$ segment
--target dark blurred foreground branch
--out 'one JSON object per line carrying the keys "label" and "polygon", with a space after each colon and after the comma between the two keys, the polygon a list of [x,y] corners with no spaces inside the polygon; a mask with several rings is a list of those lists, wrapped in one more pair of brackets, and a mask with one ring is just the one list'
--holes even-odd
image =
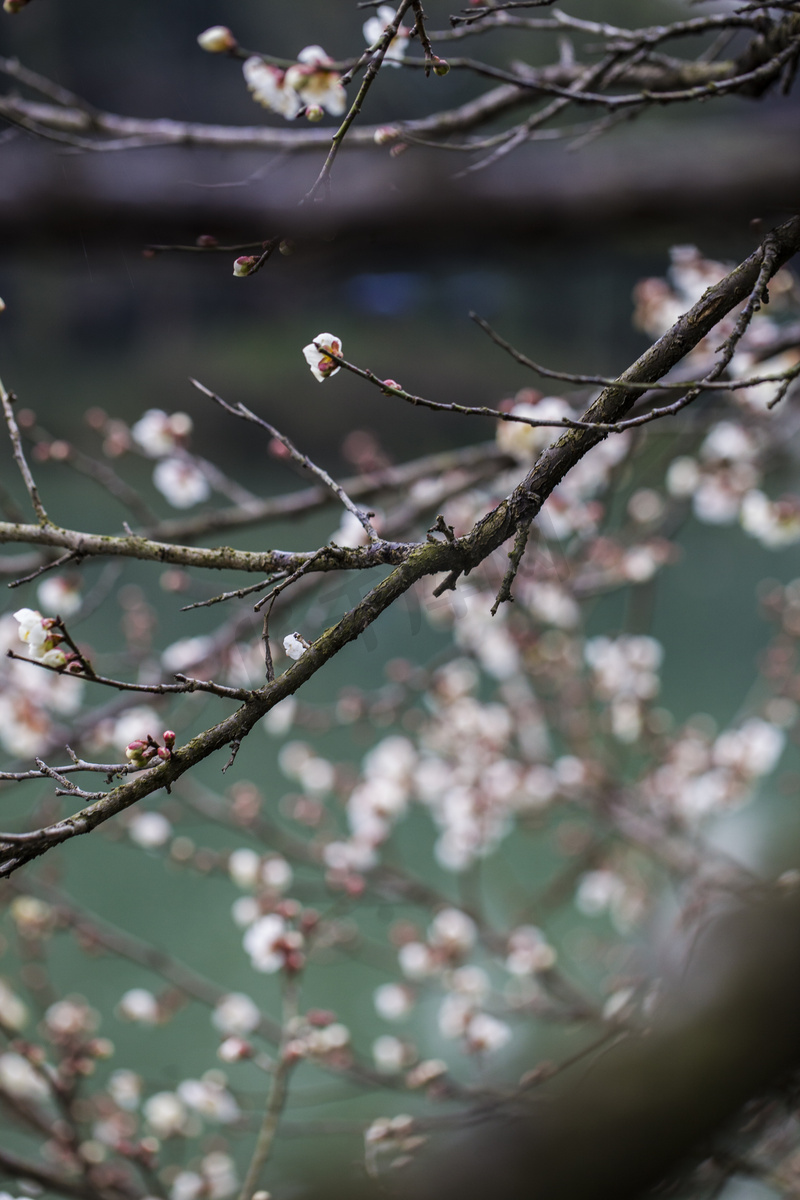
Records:
{"label": "dark blurred foreground branch", "polygon": [[787,1082],[800,1063],[800,900],[773,897],[769,901],[725,916],[712,923],[696,940],[682,981],[673,981],[660,1003],[652,1029],[600,1055],[591,1067],[564,1078],[551,1096],[525,1108],[510,1106],[479,1129],[454,1139],[448,1152],[419,1161],[401,1194],[420,1200],[546,1200],[628,1200],[709,1153],[709,1140],[732,1121],[745,1103]]}

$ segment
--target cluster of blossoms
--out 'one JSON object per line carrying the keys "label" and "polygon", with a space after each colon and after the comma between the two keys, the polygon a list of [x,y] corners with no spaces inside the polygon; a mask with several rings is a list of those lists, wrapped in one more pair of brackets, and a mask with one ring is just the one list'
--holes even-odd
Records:
{"label": "cluster of blossoms", "polygon": [[[539,522],[543,534],[547,539],[564,540],[575,534],[586,538],[595,533],[604,510],[596,498],[606,487],[613,471],[627,456],[631,448],[630,433],[622,433],[607,438],[591,449],[575,466],[555,489],[543,506]],[[522,466],[530,466],[544,449],[561,436],[558,423],[580,419],[581,415],[565,398],[544,395],[525,387],[508,407],[509,415],[554,424],[536,425],[504,420],[498,424],[496,436],[498,447]]]}
{"label": "cluster of blossoms", "polygon": [[[320,120],[326,111],[333,116],[341,116],[347,107],[347,96],[335,63],[320,45],[310,45],[300,51],[294,64],[285,69],[272,64],[260,55],[251,55],[242,63],[245,81],[255,100],[267,109],[290,121],[303,114],[311,121]],[[201,33],[197,40],[202,49],[210,53],[231,53],[238,51],[238,43],[230,29],[224,26],[212,26]],[[363,34],[369,46],[375,45],[395,18],[395,11],[384,4],[363,24]],[[385,51],[384,61],[387,65],[398,66],[405,53],[411,33],[410,28],[400,25]]]}
{"label": "cluster of blossoms", "polygon": [[[730,266],[705,258],[695,245],[679,245],[670,249],[671,263],[665,278],[653,277],[641,281],[634,290],[634,325],[652,337],[661,337],[679,317],[699,301],[707,289],[713,286],[729,273]],[[768,346],[778,338],[780,327],[774,314],[787,306],[794,288],[793,277],[787,269],[781,269],[770,281],[770,314],[761,308],[755,314],[738,344],[729,368],[734,379],[752,375],[773,375],[796,366],[800,361],[800,352],[793,348],[770,356]],[[687,356],[686,364],[700,372],[712,364],[718,346],[733,332],[740,309],[735,309]],[[752,388],[744,388],[733,393],[734,399],[748,411],[763,411],[777,393],[779,384],[768,382]]]}
{"label": "cluster of blossoms", "polygon": [[67,654],[61,648],[64,639],[59,627],[57,618],[43,617],[40,612],[27,608],[23,608],[14,613],[13,617],[19,624],[18,638],[28,646],[28,656],[48,667],[64,668],[68,662]]}
{"label": "cluster of blossoms", "polygon": [[171,757],[176,738],[175,732],[171,730],[165,730],[162,735],[163,745],[159,745],[158,741],[149,734],[144,738],[135,739],[128,744],[125,751],[125,756],[129,763],[136,769],[143,769],[160,761],[168,761]]}
{"label": "cluster of blossoms", "polygon": [[[49,620],[31,609],[23,609],[15,616],[8,614],[0,618],[0,743],[8,754],[22,758],[41,755],[60,737],[60,722],[73,715],[81,708],[85,684],[67,672],[57,674],[31,669],[26,662],[7,657],[7,651],[18,653],[21,638],[28,646],[29,656],[48,665],[60,668],[67,664],[67,654],[60,647],[60,640]],[[30,615],[20,618],[20,613]]]}
{"label": "cluster of blossoms", "polygon": [[211,490],[206,476],[187,450],[193,423],[188,414],[180,412],[169,414],[159,409],[149,409],[131,428],[131,437],[147,457],[159,460],[153,472],[153,484],[174,508],[188,508],[209,498]]}
{"label": "cluster of blossoms", "polygon": [[255,100],[269,110],[291,121],[304,111],[311,120],[319,120],[325,111],[334,116],[341,116],[346,109],[347,99],[340,75],[333,67],[333,61],[319,45],[310,45],[299,52],[296,64],[284,70],[266,63],[260,56],[251,56],[242,64],[245,81]]}

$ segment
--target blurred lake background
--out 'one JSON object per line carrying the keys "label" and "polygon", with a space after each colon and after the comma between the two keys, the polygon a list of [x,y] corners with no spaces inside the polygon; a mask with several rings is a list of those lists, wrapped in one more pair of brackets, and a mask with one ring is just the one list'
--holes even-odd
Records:
{"label": "blurred lake background", "polygon": [[[475,309],[529,356],[559,370],[612,374],[624,368],[648,343],[631,325],[631,289],[642,276],[664,274],[670,244],[690,242],[723,261],[739,260],[758,243],[751,221],[780,219],[800,184],[797,99],[758,103],[730,100],[698,110],[655,112],[575,153],[556,145],[531,146],[492,171],[456,180],[463,159],[430,151],[342,155],[334,172],[333,203],[296,210],[296,201],[319,169],[318,153],[295,159],[254,151],[135,150],[121,154],[82,154],[11,131],[0,148],[0,362],[1,377],[53,436],[86,444],[85,410],[96,406],[131,423],[149,408],[188,411],[195,424],[193,447],[257,493],[278,494],[295,483],[258,438],[203,399],[187,382],[190,374],[229,400],[255,408],[330,470],[348,470],[341,443],[352,428],[371,431],[394,461],[493,437],[492,423],[409,409],[348,375],[319,388],[300,350],[321,329],[337,333],[350,360],[435,400],[493,405],[536,380],[489,342],[467,317]],[[245,46],[288,57],[313,41],[338,58],[360,47],[363,12],[342,0],[135,0],[36,0],[17,17],[0,21],[0,50],[110,111],[249,125],[275,120],[251,103],[236,63],[200,52],[194,39],[208,24],[227,23]],[[662,701],[680,719],[701,711],[723,727],[744,704],[769,627],[759,618],[756,589],[765,576],[787,580],[799,575],[796,551],[767,552],[738,530],[688,523],[680,533],[681,559],[659,576],[651,631],[666,647]],[[134,933],[152,937],[232,989],[253,993],[254,979],[229,914],[236,890],[220,872],[204,879],[201,921],[177,868],[130,846],[109,828],[52,854],[44,871],[89,908]],[[213,1065],[208,1014],[193,1004],[169,1025],[148,1032],[109,1018],[101,1030],[117,1043],[119,1064],[135,1061],[152,1086],[168,1087]],[[387,661],[402,655],[421,663],[445,650],[448,637],[425,626],[412,636],[408,613],[398,609],[382,618],[377,641],[350,647],[307,690],[308,703],[323,706],[347,684],[380,688]],[[795,865],[800,838],[795,760],[769,785],[776,793],[728,822],[729,845],[769,872]],[[440,80],[385,71],[369,100],[369,122],[429,111],[474,96],[477,83],[456,71]],[[105,956],[87,963],[66,938],[57,943],[54,975],[63,994],[78,991],[107,1013],[128,986],[156,986],[143,970]],[[124,515],[88,482],[49,462],[39,470],[44,502],[62,525],[117,532]],[[273,259],[255,279],[234,279],[231,255],[141,255],[148,243],[191,244],[202,233],[235,243],[278,234],[292,236],[296,253]],[[366,1037],[383,1032],[372,1007],[372,989],[382,976],[364,962],[318,972],[319,1004],[344,1009]],[[181,599],[158,590],[158,569],[127,565],[115,587],[137,580],[159,611],[161,644],[214,628],[214,610],[179,615]],[[332,534],[339,514],[325,514],[233,538],[242,547],[306,549]],[[277,802],[288,788],[276,765],[277,744],[257,730],[241,749],[235,774],[256,781]],[[641,23],[697,12],[693,6],[613,0],[603,5],[603,19]],[[341,730],[320,734],[320,752],[355,762],[370,744],[361,728],[346,745]],[[401,836],[411,855],[419,832],[420,873],[453,890],[430,856],[429,839],[412,823]],[[618,632],[623,616],[618,601],[598,601],[588,620],[592,632]],[[113,646],[118,614],[107,605],[80,635]],[[543,38],[497,38],[509,55],[544,62]],[[235,847],[231,835],[198,820],[190,836],[211,849]],[[136,462],[130,476],[159,514],[170,513],[149,482],[150,464]],[[24,821],[28,794],[4,791],[2,824]],[[436,1052],[431,1012],[423,1008],[412,1033]],[[289,1140],[281,1152],[286,1181],[308,1152]],[[449,4],[427,0],[431,26],[446,29]],[[276,1011],[277,984],[265,976],[258,999]],[[2,449],[2,483],[19,495],[6,448]],[[29,590],[7,594],[5,612],[36,599]],[[216,758],[200,774],[209,786],[222,790]],[[586,0],[569,11],[596,18],[598,6]],[[216,709],[198,710],[198,730],[211,722]],[[380,936],[397,909],[374,917]],[[348,1162],[359,1153],[352,1139],[341,1153]]]}

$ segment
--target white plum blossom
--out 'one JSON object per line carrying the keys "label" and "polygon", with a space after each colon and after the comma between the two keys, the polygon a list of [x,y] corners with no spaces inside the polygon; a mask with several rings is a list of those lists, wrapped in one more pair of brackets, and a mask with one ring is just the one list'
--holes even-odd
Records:
{"label": "white plum blossom", "polygon": [[18,638],[28,646],[29,657],[39,660],[43,659],[46,653],[55,648],[59,636],[53,634],[53,618],[45,618],[38,611],[27,608],[23,608],[14,613],[13,617],[19,623]]}
{"label": "white plum blossom", "polygon": [[186,1107],[180,1097],[175,1092],[163,1091],[153,1095],[146,1100],[142,1109],[144,1117],[149,1127],[157,1137],[165,1139],[182,1133],[186,1127],[187,1117]]}
{"label": "white plum blossom", "polygon": [[186,1079],[178,1085],[177,1094],[186,1106],[205,1118],[221,1124],[230,1124],[236,1122],[242,1114],[233,1095],[217,1080],[206,1076],[203,1080]]}
{"label": "white plum blossom", "polygon": [[378,987],[375,992],[373,998],[376,1011],[385,1020],[400,1020],[412,1010],[414,1001],[413,995],[409,989],[399,984],[393,983],[387,983]]}
{"label": "white plum blossom", "polygon": [[46,1080],[24,1056],[11,1051],[0,1054],[0,1089],[12,1097],[40,1102],[47,1099],[50,1093]]}
{"label": "white plum blossom", "polygon": [[48,612],[66,618],[73,616],[81,610],[82,598],[79,581],[74,578],[58,575],[49,575],[39,585],[37,589],[37,597],[43,609]]}
{"label": "white plum blossom", "polygon": [[97,1011],[89,1006],[82,998],[68,998],[56,1002],[49,1006],[45,1013],[44,1023],[50,1035],[57,1039],[75,1037],[94,1032],[99,1025],[100,1017]]}
{"label": "white plum blossom", "polygon": [[547,941],[541,930],[534,926],[520,926],[511,933],[508,944],[509,953],[505,965],[510,974],[517,976],[524,976],[551,969],[556,961],[556,951]]}
{"label": "white plum blossom", "polygon": [[338,372],[342,368],[325,352],[327,351],[341,357],[343,353],[341,340],[331,333],[324,332],[319,334],[307,345],[303,349],[303,354],[314,376],[318,381],[322,382]]}
{"label": "white plum blossom", "polygon": [[[266,715],[263,719],[262,726],[268,734],[278,737],[282,736],[288,732],[292,726],[297,712],[297,701],[295,696],[288,696],[276,704]],[[263,668],[263,655],[262,657],[262,670]]]}
{"label": "white plum blossom", "polygon": [[124,993],[119,1002],[117,1009],[119,1015],[131,1021],[146,1025],[153,1025],[158,1022],[160,1015],[158,1001],[151,991],[143,988],[133,988]]}
{"label": "white plum blossom", "polygon": [[239,848],[230,853],[228,860],[228,872],[233,882],[239,887],[245,889],[253,888],[257,885],[261,863],[261,856],[255,851],[249,848]]}
{"label": "white plum blossom", "polygon": [[177,672],[184,673],[206,662],[215,649],[215,640],[209,636],[194,636],[180,639],[170,645],[162,652],[161,661],[165,670],[173,673]]}
{"label": "white plum blossom", "polygon": [[199,1200],[205,1191],[206,1187],[205,1181],[202,1176],[195,1172],[183,1170],[175,1174],[169,1194],[170,1200]]}
{"label": "white plum blossom", "polygon": [[293,870],[289,863],[282,856],[274,855],[265,859],[260,869],[260,881],[269,892],[280,893],[286,891],[291,885],[293,878]]}
{"label": "white plum blossom", "polygon": [[373,1042],[372,1051],[374,1061],[378,1070],[389,1074],[401,1071],[406,1063],[408,1053],[406,1045],[398,1038],[392,1035],[382,1035]]}
{"label": "white plum blossom", "polygon": [[[563,431],[555,424],[534,426],[521,421],[500,420],[496,432],[496,441],[499,449],[523,465],[532,463],[542,450],[558,439]],[[569,403],[561,397],[548,396],[531,403],[527,400],[516,404],[509,410],[511,416],[549,422],[559,423],[566,419],[574,419],[577,415]]]}
{"label": "white plum blossom", "polygon": [[153,482],[156,487],[173,507],[181,509],[190,507],[208,499],[211,493],[210,485],[202,471],[189,459],[182,457],[169,457],[161,459],[153,473]]}
{"label": "white plum blossom", "polygon": [[486,1013],[477,1013],[469,1020],[465,1031],[465,1035],[469,1049],[475,1053],[493,1053],[503,1048],[511,1038],[511,1029],[506,1023]]}
{"label": "white plum blossom", "polygon": [[169,415],[161,409],[149,409],[132,427],[131,432],[133,439],[149,458],[161,458],[169,456],[185,445],[192,431],[193,425],[191,417],[187,413],[179,412]]}
{"label": "white plum blossom", "polygon": [[792,496],[773,501],[758,489],[753,489],[744,496],[739,514],[742,527],[747,533],[754,537],[764,546],[771,549],[779,549],[800,541],[800,497]]}
{"label": "white plum blossom", "polygon": [[0,1021],[7,1029],[17,1032],[23,1029],[28,1022],[29,1016],[28,1008],[4,979],[0,978]]}
{"label": "white plum blossom", "polygon": [[[363,35],[369,46],[375,45],[384,32],[387,26],[393,22],[396,14],[394,9],[388,5],[380,5],[377,10],[376,15],[368,19],[363,25]],[[394,66],[401,66],[399,60],[403,58],[410,38],[410,29],[400,24],[395,36],[391,40],[384,56],[384,64]]]}
{"label": "white plum blossom", "polygon": [[333,61],[319,45],[311,45],[298,52],[298,63],[288,69],[285,76],[284,86],[295,92],[302,106],[324,109],[333,116],[343,115],[347,105],[347,97],[339,73],[331,68]]}
{"label": "white plum blossom", "polygon": [[738,729],[724,733],[717,738],[712,749],[712,757],[715,764],[726,767],[746,777],[754,778],[768,774],[776,767],[784,748],[786,739],[785,733],[774,725],[759,718],[751,718]]}
{"label": "white plum blossom", "polygon": [[119,1069],[112,1072],[107,1085],[107,1091],[117,1105],[124,1110],[134,1111],[140,1103],[143,1085],[141,1077],[133,1071],[125,1069]]}
{"label": "white plum blossom", "polygon": [[282,116],[288,120],[293,120],[299,113],[302,106],[298,93],[285,85],[286,72],[265,62],[258,56],[250,56],[243,64],[243,72],[247,85],[255,100],[265,108]]}
{"label": "white plum blossom", "polygon": [[143,848],[148,849],[158,848],[166,843],[172,835],[172,826],[168,819],[162,814],[157,812],[141,812],[133,815],[128,826],[128,834],[131,840]]}
{"label": "white plum blossom", "polygon": [[433,973],[436,968],[435,958],[429,946],[423,942],[411,941],[401,946],[398,952],[398,961],[401,970],[406,977],[413,980],[423,979]]}
{"label": "white plum blossom", "polygon": [[300,950],[304,942],[303,936],[297,931],[288,929],[284,918],[273,912],[258,919],[247,929],[243,941],[244,948],[250,956],[251,964],[255,970],[266,973],[274,973],[282,968],[286,964],[287,954]]}
{"label": "white plum blossom", "polygon": [[294,660],[299,660],[309,647],[307,642],[297,632],[286,635],[283,640],[283,648],[287,656]]}
{"label": "white plum blossom", "polygon": [[242,993],[229,993],[218,1002],[212,1014],[212,1023],[222,1034],[243,1036],[253,1032],[259,1026],[261,1015],[258,1007],[250,997]]}
{"label": "white plum blossom", "polygon": [[456,908],[445,908],[438,912],[430,925],[428,933],[430,944],[455,957],[465,954],[474,946],[477,936],[477,927],[471,917]]}
{"label": "white plum blossom", "polygon": [[197,41],[201,49],[209,53],[224,53],[236,48],[237,42],[231,31],[228,27],[217,25],[208,28],[198,35]]}

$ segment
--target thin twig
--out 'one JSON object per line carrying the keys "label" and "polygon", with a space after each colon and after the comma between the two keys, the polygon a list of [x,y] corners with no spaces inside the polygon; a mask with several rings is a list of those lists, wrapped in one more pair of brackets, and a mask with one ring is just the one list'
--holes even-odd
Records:
{"label": "thin twig", "polygon": [[190,382],[200,391],[229,413],[259,426],[282,444],[296,463],[318,477],[339,499],[344,506],[357,519],[364,529],[371,544],[379,543],[380,539],[369,520],[369,516],[356,506],[340,485],[322,468],[313,463],[308,456],[299,451],[291,440],[268,422],[254,413],[241,402],[231,405],[195,379],[191,377]]}
{"label": "thin twig", "polygon": [[0,398],[12,445],[13,454],[35,512],[40,524],[44,526],[50,523],[47,514],[39,496],[37,488],[25,458],[19,429],[13,411],[13,402],[15,398],[12,393],[7,392],[0,379]]}

